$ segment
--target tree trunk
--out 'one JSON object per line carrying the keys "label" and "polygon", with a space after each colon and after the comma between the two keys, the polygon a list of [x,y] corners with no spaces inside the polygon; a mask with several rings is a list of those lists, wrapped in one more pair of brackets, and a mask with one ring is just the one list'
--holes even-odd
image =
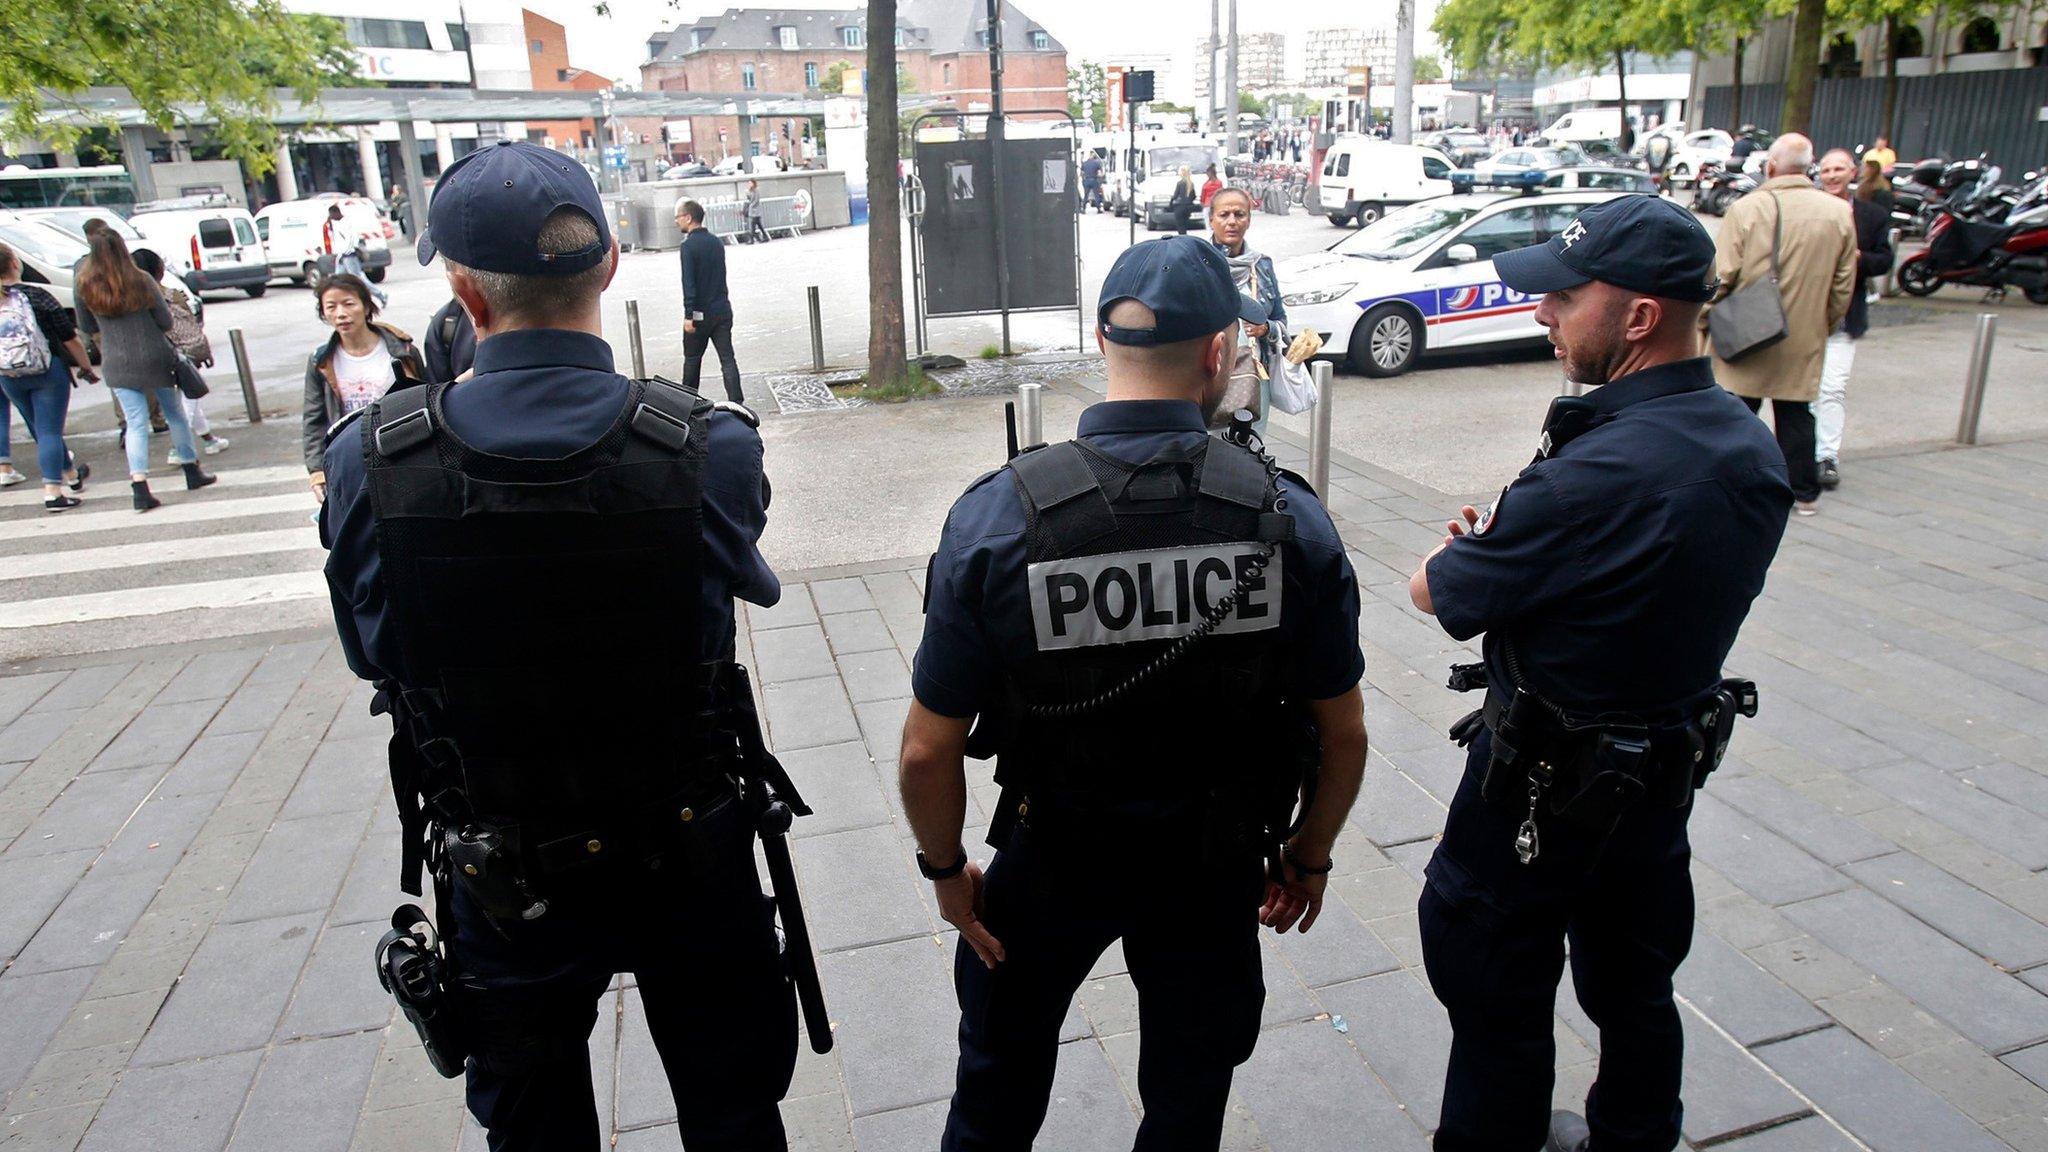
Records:
{"label": "tree trunk", "polygon": [[1897,27],[1896,16],[1887,15],[1884,25],[1886,70],[1883,94],[1881,121],[1879,133],[1889,141],[1895,138],[1895,124],[1897,91],[1896,50]]}
{"label": "tree trunk", "polygon": [[870,313],[867,386],[882,387],[900,382],[906,376],[906,330],[904,308],[901,197],[898,169],[900,142],[895,48],[896,0],[869,0],[867,70],[868,131],[866,160],[869,210],[868,258],[870,287]]}
{"label": "tree trunk", "polygon": [[1624,153],[1632,150],[1634,142],[1634,132],[1629,122],[1628,103],[1626,84],[1625,56],[1622,49],[1617,48],[1614,53],[1617,76],[1618,105],[1620,110],[1617,146]]}
{"label": "tree trunk", "polygon": [[1812,115],[1826,13],[1826,0],[1797,0],[1784,103],[1778,132],[1810,134]]}
{"label": "tree trunk", "polygon": [[1744,64],[1745,37],[1738,35],[1734,38],[1733,51],[1733,73],[1731,118],[1729,126],[1731,130],[1738,130],[1743,122]]}

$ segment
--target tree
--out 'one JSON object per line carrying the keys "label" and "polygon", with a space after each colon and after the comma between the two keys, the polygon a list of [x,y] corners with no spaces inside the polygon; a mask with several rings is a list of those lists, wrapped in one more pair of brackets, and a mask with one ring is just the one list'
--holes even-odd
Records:
{"label": "tree", "polygon": [[901,130],[898,104],[895,38],[891,32],[897,25],[897,0],[868,0],[868,127],[866,160],[869,207],[868,259],[870,287],[870,311],[867,386],[874,389],[901,386],[908,378],[904,308],[903,263],[898,166]]}
{"label": "tree", "polygon": [[1433,55],[1416,58],[1414,65],[1414,82],[1419,83],[1436,83],[1443,81],[1444,75],[1441,63]]}
{"label": "tree", "polygon": [[1268,115],[1269,106],[1266,100],[1252,93],[1240,91],[1237,103],[1237,112],[1242,113],[1252,113],[1262,118]]}
{"label": "tree", "polygon": [[1790,52],[1790,64],[1786,80],[1783,108],[1779,130],[1786,133],[1809,133],[1823,35],[1827,13],[1827,0],[1796,0]]}
{"label": "tree", "polygon": [[1106,123],[1106,77],[1103,65],[1083,61],[1079,66],[1068,69],[1068,111],[1075,119],[1084,121],[1099,129]]}
{"label": "tree", "polygon": [[0,42],[0,101],[9,106],[0,120],[0,137],[43,140],[64,148],[77,141],[85,125],[43,120],[46,112],[68,108],[84,120],[111,123],[76,100],[96,84],[126,87],[150,123],[168,132],[185,119],[178,106],[197,106],[212,126],[210,140],[259,177],[271,168],[278,137],[273,119],[279,108],[275,88],[289,89],[302,102],[315,103],[320,87],[355,82],[356,59],[336,19],[295,17],[277,0],[180,0],[175,4],[114,0],[0,0],[0,22],[9,32]]}

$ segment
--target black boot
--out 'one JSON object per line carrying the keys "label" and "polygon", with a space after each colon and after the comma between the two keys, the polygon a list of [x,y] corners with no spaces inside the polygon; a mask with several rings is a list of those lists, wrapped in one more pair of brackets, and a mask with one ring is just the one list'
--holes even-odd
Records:
{"label": "black boot", "polygon": [[187,490],[195,490],[216,483],[217,476],[203,471],[197,463],[188,463],[181,465],[185,477]]}
{"label": "black boot", "polygon": [[131,481],[131,486],[134,509],[138,512],[146,512],[160,506],[162,502],[152,494],[146,480]]}

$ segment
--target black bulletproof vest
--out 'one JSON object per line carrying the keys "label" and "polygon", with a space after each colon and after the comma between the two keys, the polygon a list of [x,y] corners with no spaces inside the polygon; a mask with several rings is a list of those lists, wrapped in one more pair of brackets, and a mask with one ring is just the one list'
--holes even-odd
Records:
{"label": "black bulletproof vest", "polygon": [[528,846],[571,832],[630,826],[649,806],[678,794],[702,773],[699,740],[706,728],[699,612],[702,541],[700,498],[709,404],[689,392],[657,382],[634,382],[618,419],[596,443],[560,459],[516,459],[483,452],[463,443],[445,419],[441,382],[392,392],[365,414],[363,442],[386,599],[404,662],[394,673],[439,746],[431,758],[444,776],[425,791],[454,787],[477,824],[517,828]]}
{"label": "black bulletproof vest", "polygon": [[[1253,783],[1279,746],[1282,542],[1291,537],[1291,518],[1274,509],[1276,491],[1261,460],[1242,447],[1208,437],[1195,449],[1171,449],[1142,462],[1122,461],[1083,441],[1067,442],[1024,454],[1011,462],[1024,508],[1034,652],[1012,671],[1010,712],[998,766],[998,781],[1034,802],[1082,812],[1148,818],[1172,815],[1221,787]],[[1207,636],[1186,640],[1242,580],[1247,593]],[[1253,559],[1270,553],[1269,565],[1260,571]]]}

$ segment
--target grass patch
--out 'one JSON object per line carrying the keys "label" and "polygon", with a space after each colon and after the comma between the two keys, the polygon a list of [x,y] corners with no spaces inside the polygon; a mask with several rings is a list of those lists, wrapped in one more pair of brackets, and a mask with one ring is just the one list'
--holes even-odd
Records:
{"label": "grass patch", "polygon": [[871,386],[864,375],[859,382],[831,385],[831,392],[840,399],[856,399],[884,403],[901,402],[923,396],[935,395],[943,391],[940,385],[927,376],[920,364],[912,363],[907,366],[906,376],[897,383],[880,386]]}
{"label": "grass patch", "polygon": [[980,358],[984,360],[995,360],[1000,358],[1002,354],[998,346],[991,344],[983,347],[979,354]]}

